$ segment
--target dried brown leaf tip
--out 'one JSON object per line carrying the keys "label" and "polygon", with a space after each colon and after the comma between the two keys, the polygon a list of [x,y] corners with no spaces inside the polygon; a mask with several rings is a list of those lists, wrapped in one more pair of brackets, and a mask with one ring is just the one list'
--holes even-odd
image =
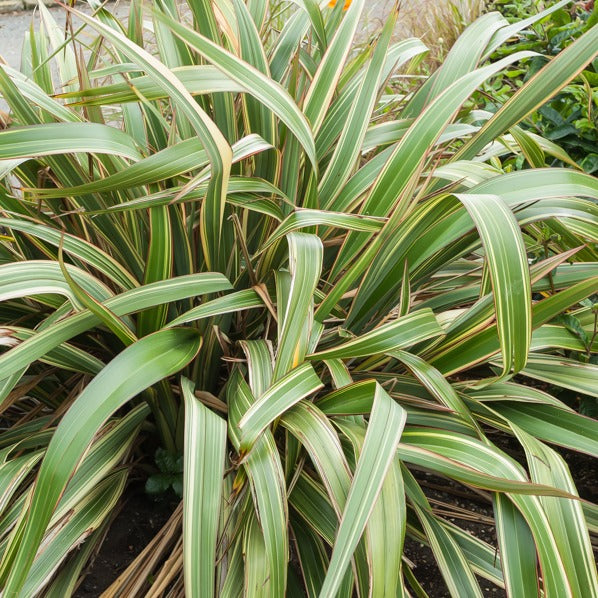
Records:
{"label": "dried brown leaf tip", "polygon": [[8,128],[8,126],[12,123],[12,119],[10,118],[9,114],[1,110],[0,111],[0,130]]}

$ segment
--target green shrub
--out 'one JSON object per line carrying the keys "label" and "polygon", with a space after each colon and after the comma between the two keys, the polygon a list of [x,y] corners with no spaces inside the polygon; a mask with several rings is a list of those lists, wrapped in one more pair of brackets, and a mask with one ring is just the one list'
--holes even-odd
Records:
{"label": "green shrub", "polygon": [[[417,572],[402,554],[406,535],[429,546],[452,596],[481,596],[479,576],[517,596],[590,596],[598,593],[590,536],[598,528],[597,506],[577,500],[574,479],[555,446],[595,456],[598,452],[597,422],[576,413],[533,381],[596,397],[598,366],[569,359],[568,352],[596,352],[594,299],[598,289],[596,179],[576,170],[542,167],[553,146],[517,125],[594,59],[598,28],[590,29],[548,63],[493,114],[471,113],[466,107],[476,89],[527,55],[514,54],[482,67],[489,56],[518,30],[495,13],[483,16],[465,31],[438,70],[410,98],[393,97],[391,79],[427,49],[415,38],[391,45],[395,11],[374,44],[355,56],[350,53],[365,0],[355,0],[346,12],[306,2],[289,14],[281,32],[271,26],[267,2],[189,2],[181,19],[172,0],[162,0],[146,15],[134,0],[126,27],[95,2],[96,18],[79,13],[64,35],[41,5],[42,29],[29,37],[22,73],[0,67],[0,92],[10,107],[13,124],[0,134],[0,345],[0,388],[3,429],[0,435],[0,581],[5,596],[70,596],[136,464],[160,467],[149,486],[178,487],[182,456],[183,502],[166,529],[113,585],[110,595],[225,596],[367,596],[421,595]],[[499,549],[461,529],[431,504],[420,484],[422,470],[492,497]],[[506,149],[525,156],[534,168],[508,173],[492,161]],[[511,440],[526,454],[519,462],[500,448]],[[562,315],[573,316],[590,344],[584,342]]]}
{"label": "green shrub", "polygon": [[[592,173],[598,170],[598,58],[593,59],[572,83],[568,85],[530,116],[527,125],[530,130],[558,144],[585,172]],[[491,109],[495,107],[494,97],[501,104],[513,89],[521,86],[543,67],[549,59],[557,54],[595,24],[598,12],[596,7],[591,14],[588,9],[590,3],[553,3],[551,14],[520,33],[515,41],[497,50],[494,58],[499,59],[509,54],[523,50],[532,50],[540,54],[522,62],[521,66],[506,74],[501,81],[496,81],[489,92],[493,97],[484,106]],[[542,3],[536,0],[524,2],[497,1],[493,5],[510,21],[529,18],[537,14]],[[563,166],[563,160],[555,159],[551,164]]]}

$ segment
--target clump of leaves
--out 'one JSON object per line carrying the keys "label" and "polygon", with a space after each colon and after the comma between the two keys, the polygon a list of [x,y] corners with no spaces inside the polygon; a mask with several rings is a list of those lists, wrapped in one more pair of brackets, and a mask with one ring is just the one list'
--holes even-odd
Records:
{"label": "clump of leaves", "polygon": [[[575,481],[557,447],[597,456],[597,421],[579,414],[533,381],[597,397],[598,365],[569,359],[569,351],[596,353],[594,308],[584,303],[598,289],[598,183],[589,174],[564,168],[543,168],[543,156],[562,151],[518,125],[595,59],[598,28],[590,29],[560,52],[492,114],[467,109],[474,91],[529,54],[516,53],[489,64],[487,59],[526,23],[511,25],[495,12],[480,17],[457,41],[442,66],[410,97],[394,97],[390,83],[397,72],[427,51],[416,38],[391,44],[397,13],[393,11],[374,45],[351,53],[365,1],[355,0],[346,11],[310,2],[294,7],[280,31],[271,26],[269,4],[260,0],[220,2],[189,1],[182,16],[175,1],[161,0],[148,11],[133,0],[126,25],[93,1],[94,17],[72,10],[66,36],[41,4],[41,28],[29,36],[22,73],[0,64],[0,92],[10,108],[11,125],[0,133],[0,345],[0,454],[0,583],[6,596],[70,596],[105,529],[135,464],[151,465],[157,444],[168,483],[176,482],[182,454],[183,501],[164,528],[107,591],[110,596],[371,596],[423,595],[417,570],[403,552],[406,536],[429,546],[452,596],[481,596],[480,577],[516,596],[570,597],[598,593],[592,546],[598,526],[598,508],[578,499]],[[456,523],[461,512],[441,509],[426,497],[423,473],[485,498],[494,511],[496,546],[469,534]],[[531,168],[508,173],[496,159],[503,154],[524,156]],[[502,450],[501,438],[520,447],[519,461]],[[573,333],[561,315],[572,316],[585,333]]]}

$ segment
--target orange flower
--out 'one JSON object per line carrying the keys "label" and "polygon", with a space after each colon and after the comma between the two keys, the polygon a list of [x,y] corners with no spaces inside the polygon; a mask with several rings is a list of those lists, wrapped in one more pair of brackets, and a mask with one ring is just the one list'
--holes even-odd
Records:
{"label": "orange flower", "polygon": [[[343,8],[344,12],[345,11],[350,7],[352,0],[345,0]],[[328,4],[328,6],[332,8],[336,6],[337,0],[330,0]]]}

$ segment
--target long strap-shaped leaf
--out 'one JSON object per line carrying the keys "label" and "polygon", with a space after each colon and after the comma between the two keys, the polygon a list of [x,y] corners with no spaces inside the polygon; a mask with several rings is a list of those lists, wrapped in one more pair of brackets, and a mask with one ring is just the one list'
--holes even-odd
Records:
{"label": "long strap-shaped leaf", "polygon": [[[323,509],[318,517],[311,516],[306,520],[317,522],[316,529],[323,531],[322,536],[331,546],[334,541],[334,531],[336,527],[335,513],[340,522],[345,507],[351,481],[350,470],[337,433],[327,417],[314,405],[307,401],[302,401],[284,414],[280,421],[294,437],[299,440],[308,453],[326,488],[329,498],[321,505]],[[361,592],[366,594],[369,577],[369,570],[364,542],[357,546],[354,556],[356,578]],[[345,577],[346,582],[353,579],[349,572]]]}
{"label": "long strap-shaped leaf", "polygon": [[[168,97],[167,93],[147,75],[135,77],[135,82],[119,82],[108,85],[73,91],[56,95],[56,97],[66,99],[83,98],[68,105],[101,105],[101,106],[131,102],[138,102],[140,96],[147,100],[156,100]],[[244,91],[244,88],[223,74],[211,65],[191,65],[171,68],[189,92],[193,95],[200,95],[222,92],[238,93]],[[6,69],[14,78],[18,77],[19,72]],[[114,68],[119,68],[119,72],[124,72],[124,65],[114,65]],[[67,115],[71,114],[71,121],[73,118],[72,113],[67,110]],[[57,108],[65,110],[60,103]]]}
{"label": "long strap-shaped leaf", "polygon": [[[374,596],[406,596],[401,581],[401,565],[406,523],[406,506],[405,495],[399,459],[395,457],[391,464],[367,524],[365,532],[369,567],[369,595]],[[367,430],[365,420],[361,418],[342,418],[335,420],[338,426],[351,442],[358,458],[361,453]],[[370,386],[370,403],[374,403],[376,387]]]}
{"label": "long strap-shaped leaf", "polygon": [[[36,189],[35,193],[43,197],[59,197],[72,196],[76,197],[88,193],[97,193],[111,191],[120,191],[134,187],[141,186],[171,178],[205,167],[208,163],[208,158],[205,150],[197,148],[197,139],[187,139],[151,155],[133,164],[128,168],[105,177],[76,187],[62,187],[58,189]],[[251,134],[241,139],[232,146],[232,164],[253,155],[273,147],[257,135]],[[205,180],[209,180],[210,168],[204,170]],[[173,190],[169,188],[170,197],[168,201],[172,201]],[[110,207],[117,208],[119,204]]]}
{"label": "long strap-shaped leaf", "polygon": [[486,258],[493,288],[497,322],[503,362],[503,374],[512,370],[516,373],[525,366],[531,340],[532,321],[531,312],[531,286],[526,251],[518,224],[512,213],[497,196],[457,194],[474,221],[479,233],[486,252]]}
{"label": "long strap-shaped leaf", "polygon": [[226,422],[203,405],[193,394],[193,384],[184,377],[181,386],[185,403],[185,441],[184,458],[183,547],[185,594],[191,598],[208,598],[214,595],[216,548],[224,471],[227,433]]}
{"label": "long strap-shaped leaf", "polygon": [[487,47],[482,60],[489,58],[492,53],[505,42],[521,31],[528,28],[532,25],[543,19],[552,13],[572,2],[572,0],[562,0],[541,11],[534,14],[525,19],[518,20],[511,24],[500,29],[494,34]]}
{"label": "long strap-shaped leaf", "polygon": [[[165,303],[178,301],[206,293],[212,293],[230,289],[230,284],[222,274],[202,273],[201,274],[184,276],[143,286],[123,293],[106,301],[104,306],[111,310],[116,316],[120,317]],[[87,310],[84,310],[49,326],[0,356],[0,380],[40,358],[57,346],[75,336],[100,324],[100,319]]]}
{"label": "long strap-shaped leaf", "polygon": [[424,533],[423,538],[429,544],[442,575],[449,589],[451,596],[481,597],[481,591],[465,555],[455,538],[451,535],[439,517],[434,513],[428,500],[410,471],[403,464],[402,468],[406,494],[422,526]]}
{"label": "long strap-shaped leaf", "polygon": [[241,435],[240,450],[246,452],[251,448],[262,431],[278,417],[291,407],[320,388],[322,384],[310,363],[304,362],[272,385],[245,413],[239,423],[239,427]]}
{"label": "long strap-shaped leaf", "polygon": [[43,551],[34,562],[20,596],[34,596],[42,590],[57,568],[73,546],[79,544],[94,530],[101,526],[102,522],[109,518],[125,487],[127,476],[127,469],[121,469],[102,480],[89,490],[85,497],[72,508],[51,539],[51,549]]}
{"label": "long strap-shaped leaf", "polygon": [[[2,280],[2,286],[0,290],[0,301],[6,301],[13,298],[25,297],[44,294],[59,294],[69,299],[75,306],[80,307],[79,303],[58,263],[53,261],[45,260],[29,260],[3,264],[0,268],[0,276]],[[110,289],[100,281],[83,270],[69,264],[65,268],[67,275],[81,288],[95,299],[103,302],[112,296]]]}
{"label": "long strap-shaped leaf", "polygon": [[456,413],[469,425],[475,430],[477,426],[469,410],[463,401],[457,394],[453,387],[442,375],[438,370],[416,355],[405,351],[398,350],[391,353],[392,356],[397,359],[410,369],[412,373],[416,376],[430,393],[440,402]]}
{"label": "long strap-shaped leaf", "polygon": [[9,549],[6,554],[15,554],[4,591],[8,595],[17,594],[25,580],[51,516],[66,485],[95,435],[106,420],[119,408],[144,389],[176,372],[186,365],[198,352],[202,340],[193,329],[170,329],[148,336],[127,348],[106,366],[85,389],[62,419],[49,445],[36,482],[30,508],[21,533],[14,536],[19,544],[15,552]]}
{"label": "long strap-shaped leaf", "polygon": [[[439,370],[446,375],[471,367],[477,363],[485,361],[500,350],[496,324],[477,332],[473,329],[463,328],[457,339],[452,339],[447,348],[439,347],[439,352],[432,357],[427,359]],[[598,277],[584,275],[584,279],[533,305],[533,328],[535,329],[578,302],[594,293],[598,285]]]}
{"label": "long strap-shaped leaf", "polygon": [[200,224],[201,230],[201,239],[208,269],[219,260],[218,251],[225,204],[225,193],[231,165],[232,151],[228,143],[216,125],[201,108],[177,77],[153,56],[118,32],[96,19],[74,9],[68,9],[84,22],[96,29],[120,51],[134,60],[166,91],[172,100],[193,126],[206,151],[212,167],[212,176],[205,201],[202,207]]}
{"label": "long strap-shaped leaf", "polygon": [[[570,499],[574,497],[566,491],[552,486],[526,482],[526,472],[519,464],[505,454],[490,445],[486,445],[472,438],[459,437],[457,441],[455,433],[446,433],[442,431],[416,430],[411,429],[405,435],[405,440],[426,449],[430,449],[451,461],[462,463],[459,467],[484,473],[493,478],[493,489],[509,492],[509,497],[524,517],[532,532],[535,541],[547,596],[573,596],[563,560],[559,552],[554,533],[542,504],[540,496],[558,496]],[[511,478],[513,488],[495,486],[495,481],[504,484],[506,478]],[[412,458],[400,450],[401,457],[408,461]],[[527,486],[526,494],[521,493],[520,486]],[[537,489],[534,493],[527,494],[532,487]]]}
{"label": "long strap-shaped leaf", "polygon": [[46,242],[56,247],[62,242],[64,251],[87,263],[102,273],[125,290],[138,286],[138,282],[132,277],[131,273],[113,258],[96,246],[71,234],[66,234],[62,231],[45,225],[14,217],[16,218],[0,218],[0,225],[15,231],[21,232]]}
{"label": "long strap-shaped leaf", "polygon": [[[574,596],[598,596],[598,581],[594,557],[580,501],[554,497],[541,497],[540,501],[546,513],[550,525],[553,530],[556,543]],[[535,482],[555,486],[575,495],[577,492],[569,469],[563,458],[555,451],[514,425],[512,429],[525,450],[531,478]]]}
{"label": "long strap-shaped leaf", "polygon": [[247,289],[242,291],[234,292],[229,294],[207,302],[183,314],[171,322],[166,326],[171,327],[205,318],[248,309],[255,308],[265,307],[263,301],[254,289]]}
{"label": "long strap-shaped leaf", "polygon": [[305,117],[286,90],[277,83],[263,74],[254,67],[215,44],[203,36],[162,13],[155,13],[157,19],[163,22],[171,28],[174,33],[196,50],[227,76],[241,85],[253,96],[268,107],[293,133],[301,144],[312,164],[316,166],[315,145],[311,130]]}
{"label": "long strap-shaped leaf", "polygon": [[313,314],[314,292],[319,281],[322,266],[323,248],[321,240],[315,235],[300,233],[290,233],[287,237],[289,248],[289,268],[291,275],[291,281],[286,302],[284,297],[278,297],[279,307],[279,330],[278,347],[273,375],[274,381],[302,362],[307,352],[307,346],[313,324]]}
{"label": "long strap-shaped leaf", "polygon": [[[352,304],[347,325],[359,327],[376,312],[387,313],[399,292],[403,263],[407,260],[413,277],[414,270],[425,279],[427,272],[434,272],[435,259],[445,247],[449,250],[471,227],[470,215],[456,204],[452,196],[439,196],[419,205],[401,225],[383,249],[369,265],[369,269]],[[527,170],[494,177],[470,189],[468,193],[498,195],[509,208],[513,209],[523,203],[535,202],[532,209],[548,218],[550,213],[548,209],[544,212],[543,207],[550,198],[562,197],[569,206],[572,197],[579,195],[598,198],[598,183],[594,177],[567,169],[549,169]],[[445,293],[435,299],[441,300],[449,294]],[[517,219],[525,215],[518,211],[516,215]],[[447,262],[445,257],[441,263]]]}
{"label": "long strap-shaped leaf", "polygon": [[[584,452],[598,459],[598,421],[558,406],[552,405],[523,402],[524,398],[497,402],[493,402],[492,408],[506,420],[513,423],[530,434],[539,439],[580,452]],[[521,389],[529,393],[527,386]],[[511,398],[502,394],[505,399]]]}
{"label": "long strap-shaped leaf", "polygon": [[66,123],[62,122],[11,128],[0,132],[0,159],[27,158],[44,155],[60,154],[81,152],[88,153],[101,153],[119,155],[135,161],[142,159],[133,139],[126,133],[116,128],[97,123]]}
{"label": "long strap-shaped leaf", "polygon": [[[522,51],[496,63],[483,67],[465,75],[453,83],[436,98],[416,119],[413,124],[395,147],[377,178],[362,207],[361,213],[377,216],[387,216],[393,211],[393,223],[388,234],[411,208],[412,195],[407,192],[414,183],[433,144],[453,118],[461,105],[474,90],[486,80],[514,61],[531,55]],[[335,273],[341,272],[368,240],[365,234],[353,233],[348,236],[335,265]],[[380,237],[367,250],[374,254],[388,241],[387,237]],[[355,275],[349,272],[344,277]],[[371,262],[371,256],[366,263]]]}
{"label": "long strap-shaped leaf", "polygon": [[308,356],[309,359],[353,358],[358,357],[363,357],[407,347],[432,337],[441,335],[443,332],[432,311],[426,309],[417,311],[380,326],[361,336],[335,347],[318,352]]}
{"label": "long strap-shaped leaf", "polygon": [[297,209],[284,220],[272,234],[265,244],[261,247],[261,251],[263,251],[275,242],[293,230],[321,225],[338,228],[361,231],[376,232],[381,229],[386,219],[378,218],[371,218],[358,214],[351,214],[311,209]]}
{"label": "long strap-shaped leaf", "polygon": [[[252,489],[252,493],[263,533],[259,533],[259,543],[265,541],[264,551],[267,556],[268,562],[265,568],[269,570],[269,583],[273,595],[284,595],[287,581],[287,565],[289,549],[288,538],[288,519],[285,480],[279,455],[274,437],[270,431],[265,431],[256,441],[244,464]],[[238,427],[239,421],[256,402],[251,390],[237,369],[230,380],[227,390],[229,409],[229,432],[233,445],[237,451],[241,450]],[[253,358],[258,353],[252,349]],[[251,545],[252,551],[257,547]]]}
{"label": "long strap-shaped leaf", "polygon": [[421,87],[406,106],[403,113],[404,117],[416,116],[447,87],[460,77],[476,68],[485,49],[492,36],[506,24],[506,20],[498,12],[492,12],[484,15],[471,24],[459,37],[450,50],[443,63]]}
{"label": "long strap-shaped leaf", "polygon": [[137,340],[137,336],[120,318],[116,317],[98,300],[84,290],[71,275],[63,259],[62,245],[60,245],[58,257],[60,268],[66,282],[70,288],[74,296],[80,304],[100,319],[103,324],[107,326],[110,331],[116,335],[126,347]]}
{"label": "long strap-shaped leaf", "polygon": [[351,5],[322,59],[311,83],[304,104],[304,111],[315,132],[320,128],[334,94],[357,29],[358,23],[365,4],[364,0],[354,0]]}
{"label": "long strap-shaped leaf", "polygon": [[501,562],[506,588],[510,595],[515,596],[537,597],[539,593],[537,569],[537,557],[533,537],[528,525],[513,503],[505,495],[496,493],[493,498],[494,513],[496,525],[498,543],[501,554]]}
{"label": "long strap-shaped leaf", "polygon": [[[361,86],[367,71],[358,74],[342,88],[337,99],[332,103],[328,110],[324,121],[318,132],[316,139],[316,149],[319,157],[324,157],[344,130],[355,103],[355,97]],[[428,48],[417,38],[410,38],[392,45],[388,50],[383,68],[381,79],[382,85],[391,74],[417,55],[427,52]],[[323,198],[322,205],[327,207],[331,205],[332,198]]]}
{"label": "long strap-shaped leaf", "polygon": [[598,366],[591,363],[584,363],[571,359],[556,356],[536,354],[532,354],[527,365],[522,372],[531,377],[537,379],[582,393],[598,397]]}
{"label": "long strap-shaped leaf", "polygon": [[375,390],[375,394],[372,411],[363,447],[356,469],[336,538],[327,574],[320,592],[320,597],[334,596],[339,587],[352,554],[355,549],[378,497],[391,463],[394,458],[406,419],[406,412],[378,385]]}
{"label": "long strap-shaped leaf", "polygon": [[350,471],[337,433],[327,417],[312,403],[305,401],[299,403],[281,417],[281,424],[286,428],[300,441],[307,451],[325,486],[329,496],[329,502],[336,513],[339,520],[344,508],[350,484]]}

